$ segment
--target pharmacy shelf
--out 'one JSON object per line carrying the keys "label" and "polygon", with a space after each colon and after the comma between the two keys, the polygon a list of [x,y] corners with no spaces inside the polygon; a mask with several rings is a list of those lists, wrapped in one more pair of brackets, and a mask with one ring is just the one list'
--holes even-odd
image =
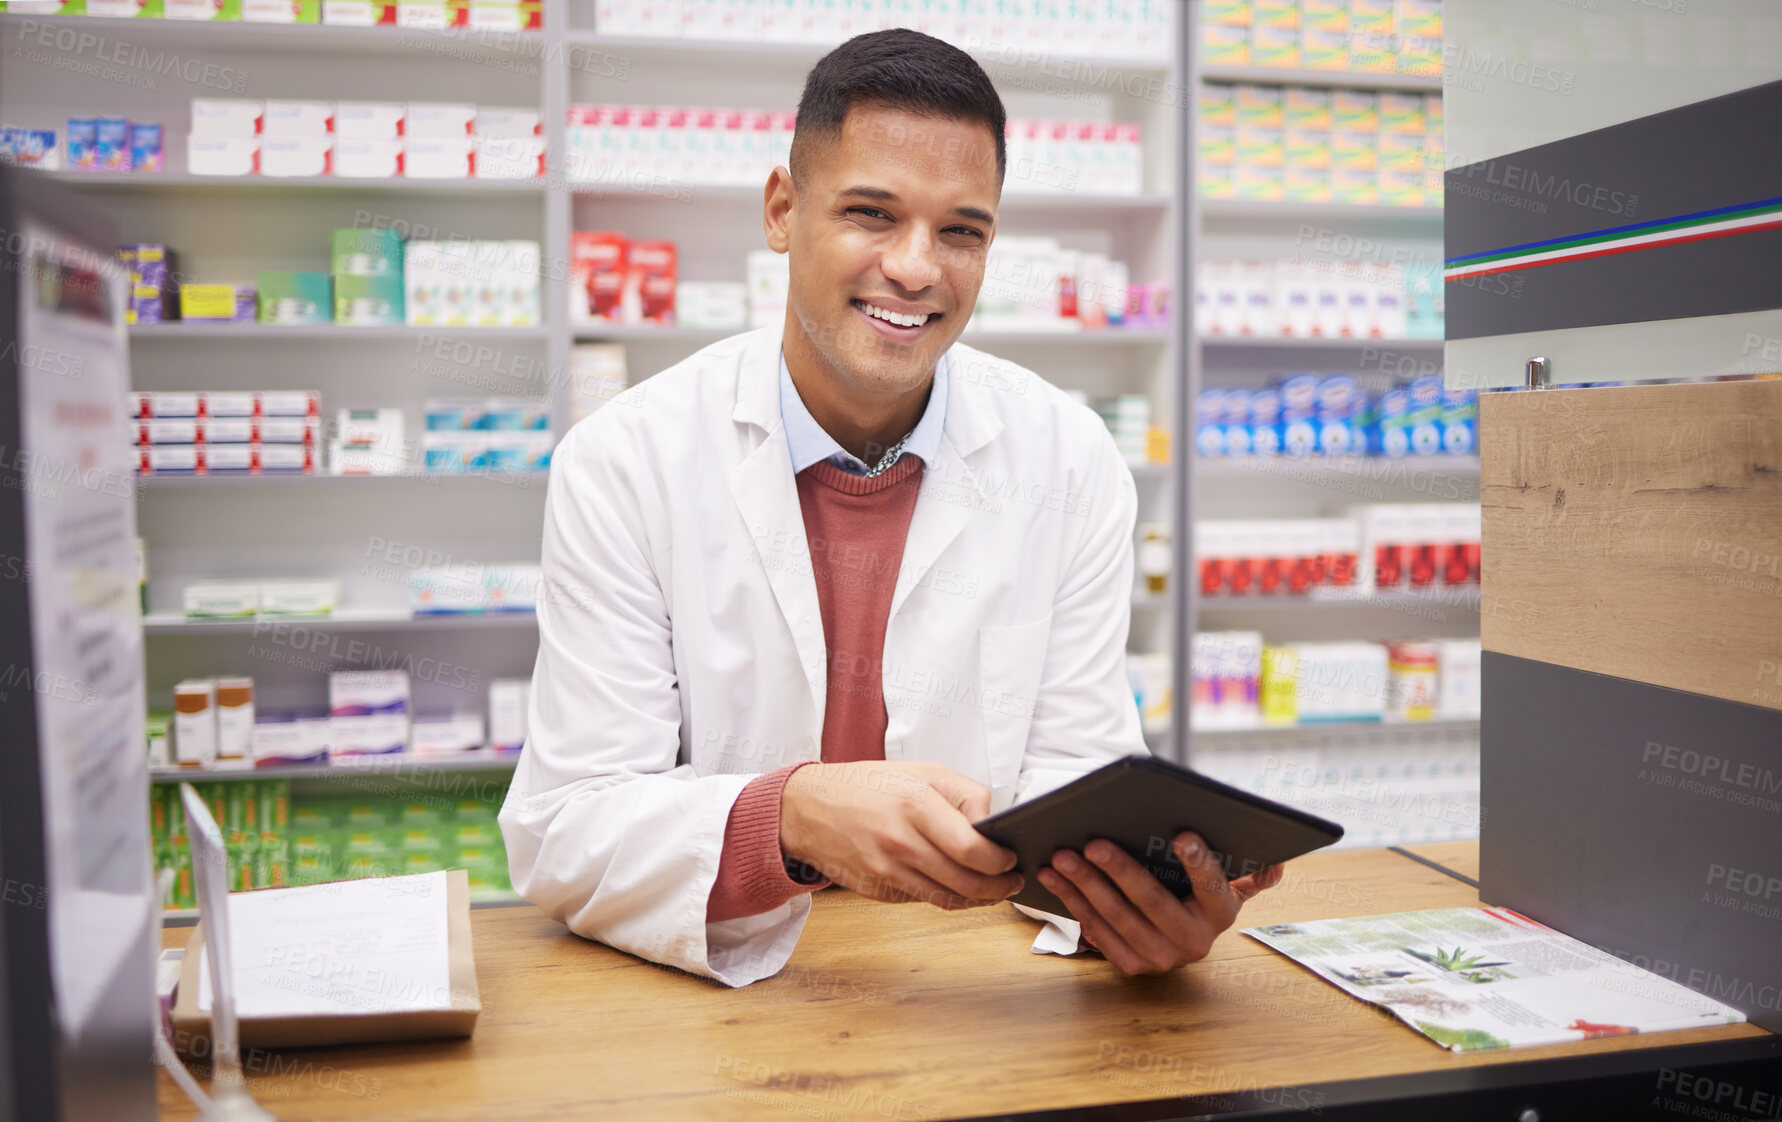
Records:
{"label": "pharmacy shelf", "polygon": [[[720,58],[726,67],[758,66],[775,67],[785,64],[812,64],[835,46],[834,42],[785,42],[754,39],[715,39],[618,35],[585,30],[565,32],[567,45],[622,54],[635,66]],[[1020,46],[1012,44],[988,50],[965,48],[994,75],[996,69],[1030,69],[1037,75],[1067,86],[1077,79],[1088,83],[1095,75],[1133,72],[1162,74],[1169,71],[1173,60],[1167,56],[1077,56],[1058,52],[1050,46]]]}
{"label": "pharmacy shelf", "polygon": [[334,324],[300,325],[275,325],[252,322],[204,322],[183,321],[155,324],[138,324],[127,328],[131,340],[166,341],[209,341],[218,339],[293,340],[356,342],[371,340],[413,340],[425,336],[448,336],[453,339],[545,340],[551,335],[545,326],[504,327],[472,326],[446,326],[428,327],[407,325],[357,326]]}
{"label": "pharmacy shelf", "polygon": [[311,628],[330,632],[456,629],[535,629],[538,617],[530,610],[481,614],[418,614],[402,609],[346,609],[327,615],[295,615],[261,616],[225,619],[194,619],[173,613],[153,613],[143,617],[143,630],[146,635],[166,635],[252,633],[278,626]]}
{"label": "pharmacy shelf", "polygon": [[1206,81],[1330,87],[1377,90],[1440,92],[1444,86],[1440,73],[1371,73],[1344,71],[1293,69],[1202,64],[1200,77]]}
{"label": "pharmacy shelf", "polygon": [[239,781],[274,779],[290,780],[374,776],[380,779],[398,779],[443,772],[511,772],[521,756],[516,752],[499,753],[484,749],[450,756],[420,757],[400,754],[337,758],[326,764],[305,764],[276,767],[150,767],[150,778],[153,783]]}
{"label": "pharmacy shelf", "polygon": [[[967,330],[958,340],[967,345],[1031,344],[1087,346],[1161,345],[1173,338],[1169,328],[1120,328],[1087,331],[1039,330]],[[606,326],[578,325],[573,330],[576,341],[671,342],[690,344],[712,342],[752,329],[747,327],[718,328],[660,327],[627,324]]]}
{"label": "pharmacy shelf", "polygon": [[1477,610],[1481,602],[1481,590],[1476,586],[1423,591],[1329,590],[1299,595],[1202,596],[1198,600],[1199,614],[1301,611],[1338,608],[1454,607]]}
{"label": "pharmacy shelf", "polygon": [[1410,746],[1424,742],[1433,736],[1458,740],[1478,737],[1481,723],[1478,718],[1432,720],[1420,722],[1331,722],[1234,728],[1192,729],[1191,736],[1196,750],[1275,747],[1316,743],[1322,745]]}
{"label": "pharmacy shelf", "polygon": [[247,191],[272,193],[326,190],[387,194],[410,193],[455,197],[534,195],[544,197],[546,180],[492,179],[362,178],[331,176],[301,177],[196,175],[184,172],[111,173],[63,170],[43,173],[55,180],[98,192],[170,192]]}
{"label": "pharmacy shelf", "polygon": [[1275,476],[1291,479],[1358,479],[1365,482],[1391,479],[1399,473],[1429,472],[1471,478],[1479,475],[1480,462],[1477,456],[1441,455],[1421,457],[1245,457],[1196,459],[1193,470],[1197,478],[1252,478],[1260,476]]}
{"label": "pharmacy shelf", "polygon": [[468,29],[428,30],[388,26],[362,27],[316,24],[277,24],[234,21],[195,21],[152,18],[82,17],[45,15],[0,14],[0,26],[9,41],[19,41],[28,29],[69,27],[139,47],[178,47],[185,56],[208,51],[251,51],[256,53],[345,54],[413,58],[447,62],[487,62],[520,59],[536,66],[543,55],[546,40],[544,31],[476,31]]}
{"label": "pharmacy shelf", "polygon": [[407,486],[430,486],[435,485],[472,487],[479,484],[529,487],[542,484],[548,477],[548,471],[513,473],[430,473],[417,471],[403,474],[379,475],[351,475],[276,473],[256,475],[222,473],[210,475],[151,475],[134,477],[139,486],[156,489],[200,489],[210,487],[280,487],[295,484],[310,486],[341,484],[356,486],[372,486],[380,483]]}
{"label": "pharmacy shelf", "polygon": [[1389,225],[1431,237],[1441,237],[1443,213],[1442,207],[1416,206],[1394,206],[1231,199],[1201,199],[1200,208],[1202,218],[1209,221],[1258,219],[1281,223],[1315,222],[1354,223],[1371,223]]}
{"label": "pharmacy shelf", "polygon": [[1389,349],[1396,351],[1426,351],[1441,352],[1445,340],[1441,338],[1384,337],[1380,338],[1305,338],[1301,337],[1204,335],[1198,337],[1199,344],[1208,351],[1268,351],[1277,350],[1356,351],[1366,348]]}
{"label": "pharmacy shelf", "polygon": [[[758,208],[763,200],[763,187],[693,183],[671,180],[643,182],[636,185],[580,180],[565,180],[562,185],[576,197],[597,198],[606,201],[668,201],[732,205],[750,204]],[[1164,213],[1171,204],[1170,196],[1158,194],[1079,194],[1067,192],[1004,192],[999,203],[1001,214],[1021,215],[1067,211],[1101,210],[1141,213],[1149,212]]]}

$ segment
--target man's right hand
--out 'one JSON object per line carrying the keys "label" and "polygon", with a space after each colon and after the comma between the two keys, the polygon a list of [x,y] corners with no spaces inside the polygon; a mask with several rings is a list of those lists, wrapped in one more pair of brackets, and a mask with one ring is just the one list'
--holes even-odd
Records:
{"label": "man's right hand", "polygon": [[809,864],[828,878],[868,897],[887,902],[924,901],[949,910],[997,903],[1021,890],[1024,878],[1013,871],[1017,856],[980,835],[971,824],[989,813],[989,792],[984,786],[937,763],[870,761],[800,766],[789,778],[782,793],[780,838],[783,856]]}

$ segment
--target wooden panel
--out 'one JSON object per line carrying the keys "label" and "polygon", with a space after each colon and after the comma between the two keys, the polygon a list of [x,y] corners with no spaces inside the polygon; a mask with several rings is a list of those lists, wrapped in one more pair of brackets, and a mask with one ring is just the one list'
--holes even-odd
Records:
{"label": "wooden panel", "polygon": [[[1207,961],[1162,978],[1125,979],[1100,959],[1035,956],[1028,950],[1035,926],[1006,907],[950,914],[919,906],[884,906],[835,888],[819,893],[797,952],[779,976],[733,991],[578,938],[528,906],[472,913],[483,1013],[472,1040],[300,1051],[248,1057],[250,1088],[281,1119],[505,1120],[628,1119],[939,1118],[1284,1087],[1282,1102],[1316,1103],[1310,1083],[1766,1035],[1748,1024],[1457,1057],[1245,937],[1227,933]],[[1245,908],[1246,925],[1477,904],[1467,885],[1387,850],[1322,853],[1291,863],[1285,883]],[[161,1118],[190,1119],[194,1113],[162,1073]],[[190,929],[167,930],[167,945],[183,943]]]}
{"label": "wooden panel", "polygon": [[1782,710],[1782,381],[1740,382],[1487,394],[1482,398],[1481,423],[1484,593],[1483,640],[1486,650]]}

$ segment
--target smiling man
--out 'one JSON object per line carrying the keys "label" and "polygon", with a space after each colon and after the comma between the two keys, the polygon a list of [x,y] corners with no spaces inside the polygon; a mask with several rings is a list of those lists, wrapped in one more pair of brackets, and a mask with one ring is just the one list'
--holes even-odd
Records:
{"label": "smiling man", "polygon": [[[915,31],[860,35],[824,57],[806,78],[790,162],[767,180],[762,217],[768,246],[788,255],[791,281],[785,324],[722,341],[633,388],[567,434],[554,457],[543,546],[545,581],[527,744],[501,817],[515,888],[584,936],[736,986],[774,974],[791,956],[816,889],[833,882],[880,900],[963,908],[997,903],[1020,889],[1012,854],[979,835],[971,823],[1144,747],[1124,670],[1136,507],[1132,478],[1097,416],[1027,370],[957,343],[983,284],[1004,176],[1004,108],[983,70],[963,52]],[[1056,855],[1041,877],[1073,913],[1052,919],[1070,950],[1080,934],[1125,973],[1161,972],[1202,957],[1248,896],[1278,879],[1278,869],[1229,883],[1193,834],[1174,839],[1196,893],[1182,902],[1106,841]]]}

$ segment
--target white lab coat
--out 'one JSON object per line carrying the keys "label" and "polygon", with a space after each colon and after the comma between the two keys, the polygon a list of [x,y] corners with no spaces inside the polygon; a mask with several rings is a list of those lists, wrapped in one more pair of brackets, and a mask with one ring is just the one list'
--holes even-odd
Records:
{"label": "white lab coat", "polygon": [[[730,807],[754,774],[819,755],[826,691],[826,646],[779,405],[779,328],[726,338],[625,392],[569,432],[555,452],[545,518],[538,656],[530,699],[529,736],[500,819],[516,891],[585,937],[737,987],[776,973],[790,957],[811,906],[806,895],[759,916],[705,923]],[[1124,663],[1133,582],[1134,482],[1101,419],[1028,370],[961,344],[951,350],[949,396],[940,450],[925,470],[896,581],[883,651],[887,760],[935,760],[989,787],[993,812],[1046,791],[1110,760],[1145,749]],[[862,579],[892,579],[884,558],[852,558],[839,544],[828,551],[833,564],[858,564]]]}

